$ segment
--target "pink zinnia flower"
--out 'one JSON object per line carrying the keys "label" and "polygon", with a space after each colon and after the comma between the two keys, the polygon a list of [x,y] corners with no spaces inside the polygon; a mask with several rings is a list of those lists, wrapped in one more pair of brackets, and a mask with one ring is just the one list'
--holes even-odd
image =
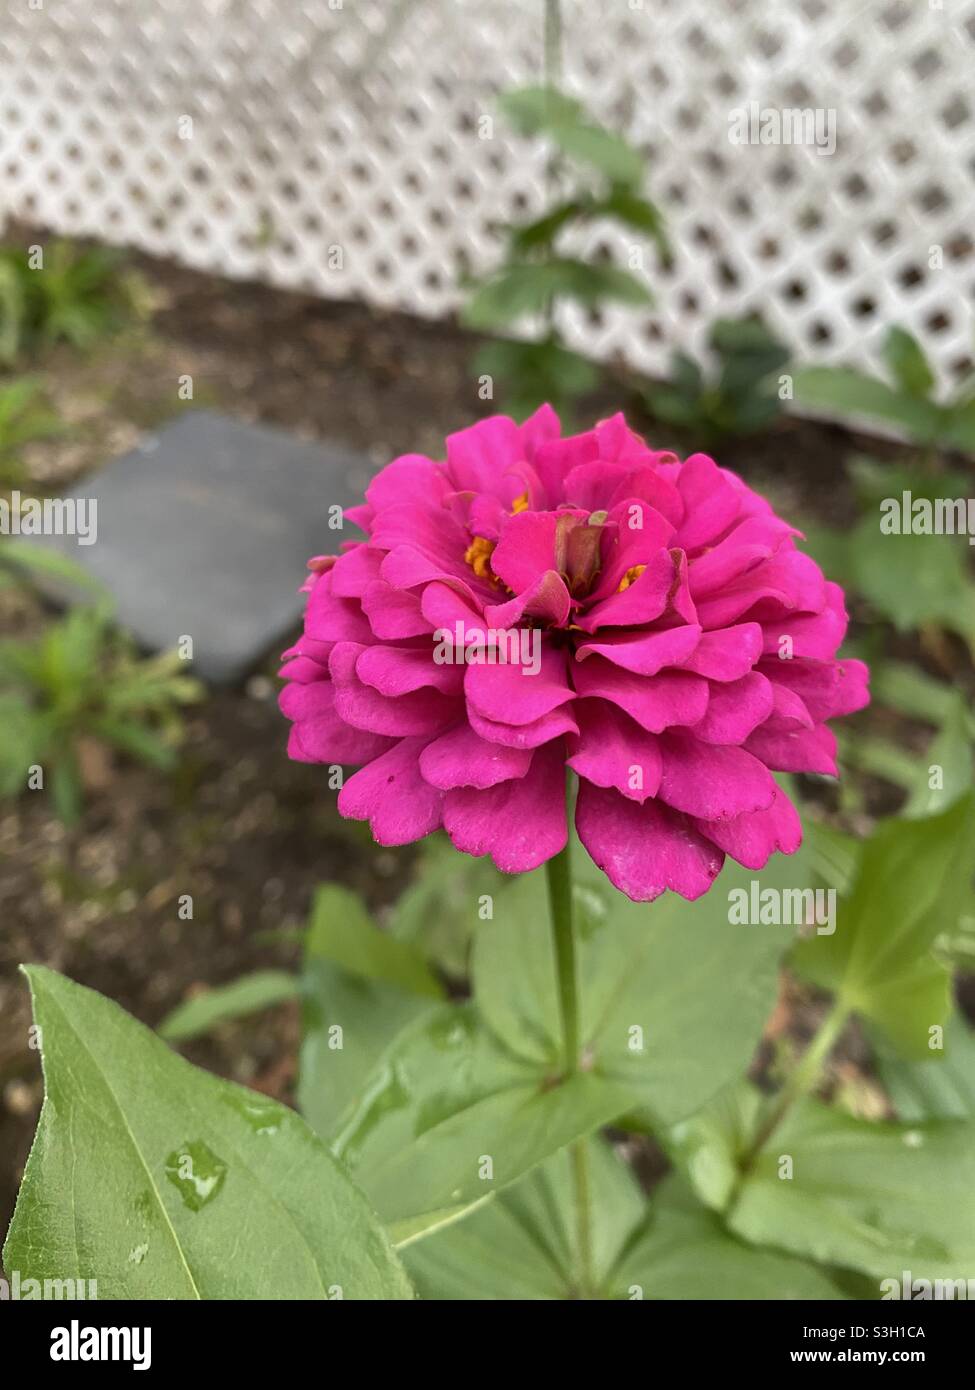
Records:
{"label": "pink zinnia flower", "polygon": [[[616,416],[586,433],[561,439],[556,414],[545,406],[522,426],[498,416],[448,437],[445,463],[407,454],[385,467],[368,487],[365,504],[348,511],[368,539],[346,544],[340,557],[313,561],[303,639],[286,655],[281,708],[293,722],[288,754],[301,761],[363,765],[343,786],[337,803],[343,816],[368,820],[377,843],[400,846],[444,827],[457,849],[491,858],[504,872],[527,872],[559,852],[566,844],[566,769],[580,777],[575,818],[580,841],[615,885],[634,900],[650,900],[669,888],[692,900],[708,889],[727,855],[758,870],[775,850],[792,854],[802,840],[799,817],[770,770],[835,774],[835,739],[825,722],[867,704],[867,669],[860,661],[835,659],[848,622],[842,593],[794,543],[797,533],[736,476],[705,456],[654,452]],[[540,643],[535,664],[444,664],[433,659],[442,632],[458,632],[496,653],[500,631],[525,628]]]}

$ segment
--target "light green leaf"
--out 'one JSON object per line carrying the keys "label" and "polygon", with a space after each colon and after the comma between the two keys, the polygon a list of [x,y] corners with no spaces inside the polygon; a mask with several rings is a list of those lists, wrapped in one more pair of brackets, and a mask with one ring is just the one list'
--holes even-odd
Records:
{"label": "light green leaf", "polygon": [[303,1026],[298,1093],[299,1107],[319,1136],[331,1140],[344,1115],[358,1103],[370,1073],[385,1049],[406,1026],[429,1011],[443,996],[443,988],[428,967],[423,953],[413,944],[377,929],[359,896],[337,884],[320,886],[314,897],[301,981]]}
{"label": "light green leaf", "polygon": [[944,1051],[931,1050],[927,1061],[905,1061],[889,1051],[880,1051],[877,1060],[880,1076],[901,1122],[910,1122],[933,1119],[975,1119],[975,1032],[969,1028],[962,1017],[956,1014],[949,1019],[944,1035]]}
{"label": "light green leaf", "polygon": [[945,1022],[949,1008],[949,976],[930,949],[964,890],[971,861],[975,799],[969,794],[947,812],[921,821],[888,821],[863,847],[857,878],[849,899],[840,904],[835,933],[818,935],[800,943],[793,954],[796,968],[815,983],[833,991],[842,1003],[874,1022],[906,1056],[928,1056],[928,1028]]}
{"label": "light green leaf", "polygon": [[696,1301],[739,1300],[836,1300],[844,1296],[820,1270],[798,1259],[743,1243],[724,1229],[717,1216],[700,1207],[683,1190],[680,1184],[669,1179],[653,1196],[650,1215],[636,1238],[632,1240],[606,1287],[607,1298]]}
{"label": "light green leaf", "polygon": [[328,1299],[396,1299],[412,1297],[409,1282],[367,1203],[297,1114],[264,1097],[197,1070],[111,1002],[43,967],[27,968],[42,1045],[46,1098],[4,1252],[5,1268],[27,1278],[95,1278],[102,1299]]}
{"label": "light green leaf", "polygon": [[708,1207],[721,1213],[726,1209],[738,1185],[740,1169],[751,1148],[757,1129],[762,1103],[762,1094],[747,1081],[741,1080],[726,1088],[691,1118],[672,1127],[662,1138],[671,1158],[699,1199]]}
{"label": "light green leaf", "polygon": [[302,974],[302,1014],[303,1028],[297,1096],[299,1109],[319,1136],[330,1141],[345,1115],[360,1101],[372,1070],[386,1048],[407,1025],[436,1007],[428,994],[417,995],[390,984],[353,974],[326,960],[308,958]]}
{"label": "light green leaf", "polygon": [[967,573],[967,548],[959,538],[950,536],[913,534],[882,534],[877,517],[867,516],[852,532],[852,583],[901,632],[930,623],[937,623],[966,637],[975,632],[975,589]]}
{"label": "light green leaf", "polygon": [[556,124],[563,125],[583,119],[583,109],[582,104],[553,87],[541,86],[530,86],[502,93],[499,97],[499,105],[507,118],[522,134],[529,135],[536,134]]}
{"label": "light green leaf", "polygon": [[842,897],[850,892],[855,880],[860,854],[860,842],[853,837],[821,822],[807,820],[804,830],[812,869],[823,881],[828,888],[834,888]]}
{"label": "light green leaf", "polygon": [[576,160],[590,165],[615,183],[630,185],[639,183],[643,176],[643,158],[625,140],[589,119],[580,103],[553,88],[547,87],[531,87],[505,93],[498,100],[506,116],[523,135],[547,135],[563,153]]}
{"label": "light green leaf", "polygon": [[825,366],[798,369],[793,376],[796,406],[817,408],[842,416],[882,421],[898,427],[919,443],[929,443],[937,437],[942,423],[941,412],[936,405],[896,390],[880,380],[850,368]]}
{"label": "light green leaf", "polygon": [[462,978],[467,976],[470,941],[477,925],[482,897],[495,895],[504,880],[489,858],[479,859],[458,853],[445,834],[428,837],[422,844],[414,880],[397,901],[389,927],[390,933],[398,939],[411,944],[450,976]]}
{"label": "light green leaf", "polygon": [[[403,1258],[422,1298],[443,1300],[558,1300],[582,1297],[583,1281],[578,1235],[574,1164],[580,1160],[564,1148],[525,1178],[458,1223],[410,1248]],[[608,1277],[633,1227],[642,1220],[646,1204],[630,1170],[603,1139],[591,1138],[581,1144],[589,1194],[589,1219],[592,1235],[592,1293],[598,1291]]]}
{"label": "light green leaf", "polygon": [[613,183],[631,187],[639,186],[644,176],[644,161],[642,155],[619,135],[591,122],[570,123],[553,125],[550,134],[555,144],[570,158],[589,165]]}
{"label": "light green leaf", "polygon": [[[871,688],[874,701],[891,707],[908,716],[940,727],[953,713],[957,703],[957,694],[953,687],[928,675],[916,666],[905,662],[885,660],[876,665],[871,671]],[[969,730],[975,727],[970,711],[968,717]]]}
{"label": "light green leaf", "polygon": [[100,581],[62,552],[18,537],[4,539],[0,548],[0,562],[29,576],[57,581],[65,586],[74,586],[95,593],[103,603],[108,600],[108,592]]}
{"label": "light green leaf", "polygon": [[337,884],[325,884],[315,890],[306,948],[308,958],[327,960],[360,977],[393,985],[405,991],[435,999],[443,998],[443,988],[430,970],[422,954],[412,945],[378,929],[373,923],[363,902],[355,893]]}
{"label": "light green leaf", "polygon": [[[577,844],[574,853],[582,1041],[585,1054],[596,1073],[631,1086],[660,1121],[670,1123],[688,1115],[748,1066],[776,996],[779,960],[794,938],[794,927],[730,924],[729,893],[748,888],[753,880],[762,888],[809,886],[811,881],[802,856],[777,856],[758,874],[728,863],[709,892],[693,904],[670,892],[651,904],[634,904],[615,891]],[[560,1035],[543,871],[519,877],[497,900],[494,920],[479,929],[474,956],[476,995],[489,1025],[518,1055],[542,1067],[555,1065]]]}
{"label": "light green leaf", "polygon": [[176,1007],[160,1024],[158,1030],[161,1037],[174,1042],[183,1041],[203,1034],[219,1024],[246,1016],[298,995],[298,980],[293,974],[279,970],[261,970],[241,977],[232,982],[197,995]]}
{"label": "light green leaf", "polygon": [[[730,1229],[749,1241],[783,1249],[823,1264],[835,1264],[899,1282],[904,1269],[919,1278],[970,1277],[975,1266],[975,1205],[970,1198],[975,1182],[975,1132],[970,1124],[944,1121],[915,1126],[864,1122],[808,1100],[797,1105],[770,1137],[745,1178],[727,1218]],[[792,1160],[792,1178],[781,1177],[784,1156]]]}
{"label": "light green leaf", "polygon": [[470,1205],[506,1187],[563,1146],[608,1123],[634,1102],[633,1090],[584,1071],[560,1083],[554,1073],[515,1056],[480,1019],[474,1007],[447,1005],[423,1016],[397,1037],[364,1085],[362,1099],[336,1137],[335,1149],[387,1222],[403,1223],[428,1214]]}
{"label": "light green leaf", "polygon": [[942,813],[972,787],[972,747],[970,735],[970,713],[966,702],[958,695],[947,715],[943,726],[928,746],[911,790],[909,798],[901,813],[905,818],[921,818]]}

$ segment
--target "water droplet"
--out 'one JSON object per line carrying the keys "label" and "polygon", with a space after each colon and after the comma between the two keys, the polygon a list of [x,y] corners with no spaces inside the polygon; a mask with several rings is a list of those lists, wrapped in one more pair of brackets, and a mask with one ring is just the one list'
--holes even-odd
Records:
{"label": "water droplet", "polygon": [[609,916],[608,908],[605,898],[598,891],[587,885],[575,884],[573,888],[573,900],[576,911],[576,926],[581,940],[587,940],[607,924]]}
{"label": "water droplet", "polygon": [[269,1136],[277,1133],[281,1126],[285,1111],[278,1104],[252,1093],[241,1096],[235,1092],[225,1094],[224,1099],[237,1114],[241,1116],[255,1133]]}
{"label": "water droplet", "polygon": [[185,1205],[193,1211],[199,1211],[219,1194],[228,1171],[225,1163],[200,1139],[186,1144],[169,1155],[165,1164],[165,1171],[168,1179],[178,1190]]}
{"label": "water droplet", "polygon": [[366,1142],[374,1131],[391,1112],[403,1109],[409,1104],[409,1097],[397,1068],[387,1067],[380,1073],[373,1087],[364,1096],[350,1125],[337,1136],[333,1146],[336,1154],[353,1166]]}
{"label": "water droplet", "polygon": [[137,1265],[141,1265],[149,1251],[149,1243],[144,1243],[135,1247],[129,1252],[128,1261]]}
{"label": "water droplet", "polygon": [[923,1146],[925,1138],[922,1132],[915,1130],[910,1130],[903,1133],[902,1137],[902,1141],[907,1147],[914,1148],[919,1148]]}
{"label": "water droplet", "polygon": [[461,1046],[473,1036],[475,1025],[474,1017],[469,1012],[448,1010],[432,1019],[426,1034],[433,1046],[440,1050],[452,1049]]}

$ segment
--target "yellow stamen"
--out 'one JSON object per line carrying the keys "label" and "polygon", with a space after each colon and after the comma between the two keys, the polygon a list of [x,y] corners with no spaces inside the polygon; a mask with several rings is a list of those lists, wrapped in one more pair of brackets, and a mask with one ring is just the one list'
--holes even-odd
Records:
{"label": "yellow stamen", "polygon": [[643,564],[639,564],[628,569],[620,582],[617,592],[623,592],[637,580],[647,567]]}
{"label": "yellow stamen", "polygon": [[496,543],[483,537],[475,537],[471,544],[466,550],[464,558],[478,577],[494,581],[495,577],[490,568],[490,559]]}
{"label": "yellow stamen", "polygon": [[515,514],[522,512],[528,509],[530,505],[529,494],[527,490],[519,496],[515,498],[512,504],[512,513]]}

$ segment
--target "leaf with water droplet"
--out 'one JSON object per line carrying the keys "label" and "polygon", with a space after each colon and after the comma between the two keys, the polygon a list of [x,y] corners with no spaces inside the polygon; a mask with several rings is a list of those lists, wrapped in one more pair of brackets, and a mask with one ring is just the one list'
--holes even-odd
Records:
{"label": "leaf with water droplet", "polygon": [[[810,1100],[797,1105],[770,1137],[741,1184],[727,1218],[730,1229],[746,1239],[882,1278],[898,1277],[903,1268],[922,1278],[969,1278],[975,1267],[975,1124],[948,1120],[908,1126],[859,1120]],[[781,1156],[791,1159],[791,1177],[781,1175]]]}
{"label": "leaf with water droplet", "polygon": [[185,1205],[192,1211],[199,1211],[219,1194],[227,1172],[227,1165],[214,1154],[202,1139],[185,1144],[168,1156],[165,1165],[166,1176],[179,1192]]}
{"label": "leaf with water droplet", "polygon": [[43,967],[28,967],[27,974],[43,1043],[45,1102],[4,1251],[6,1267],[20,1269],[23,1278],[96,1278],[103,1299],[327,1299],[336,1285],[346,1300],[412,1298],[409,1281],[366,1200],[300,1117],[277,1103],[194,1068],[113,1003]]}

